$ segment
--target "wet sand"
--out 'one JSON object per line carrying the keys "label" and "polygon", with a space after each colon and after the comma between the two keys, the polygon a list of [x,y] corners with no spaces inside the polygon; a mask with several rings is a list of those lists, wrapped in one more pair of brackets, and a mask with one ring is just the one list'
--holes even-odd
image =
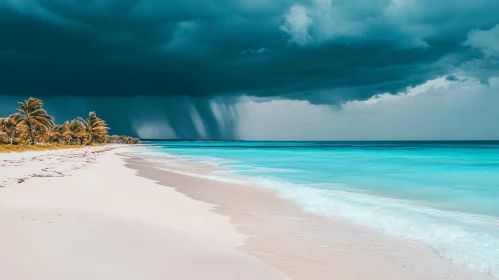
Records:
{"label": "wet sand", "polygon": [[238,247],[241,251],[256,257],[269,266],[274,268],[293,279],[453,279],[495,279],[489,274],[481,273],[438,256],[435,252],[420,242],[389,236],[377,231],[354,225],[344,220],[325,217],[305,212],[292,202],[278,197],[274,191],[255,186],[223,182],[191,175],[194,174],[205,175],[214,170],[215,165],[187,162],[175,157],[152,158],[145,156],[138,157],[129,155],[126,166],[138,171],[138,175],[154,180],[163,185],[172,187],[191,198],[217,205],[212,211],[230,217],[230,221],[237,231],[249,237],[244,244]]}
{"label": "wet sand", "polygon": [[495,279],[490,275],[478,272],[440,257],[422,243],[394,237],[340,220],[305,212],[292,202],[278,197],[274,191],[247,184],[230,183],[199,177],[217,170],[217,164],[188,162],[176,157],[151,158],[145,155],[137,156],[140,149],[133,147],[104,146],[67,151],[52,151],[15,154],[0,154],[0,225],[0,279],[38,280],[93,279],[119,280],[146,279],[231,279],[342,279]]}

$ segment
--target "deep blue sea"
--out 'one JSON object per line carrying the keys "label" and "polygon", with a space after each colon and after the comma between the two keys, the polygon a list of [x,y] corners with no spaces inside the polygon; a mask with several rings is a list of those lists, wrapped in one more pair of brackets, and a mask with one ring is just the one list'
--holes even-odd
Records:
{"label": "deep blue sea", "polygon": [[224,169],[209,175],[215,179],[251,182],[260,186],[277,190],[280,196],[295,201],[306,211],[328,216],[340,217],[356,224],[376,229],[390,235],[423,241],[442,256],[482,271],[487,271],[499,277],[499,142],[162,142],[157,141],[148,143],[156,146],[149,149],[153,153],[180,156],[195,162],[215,163]]}

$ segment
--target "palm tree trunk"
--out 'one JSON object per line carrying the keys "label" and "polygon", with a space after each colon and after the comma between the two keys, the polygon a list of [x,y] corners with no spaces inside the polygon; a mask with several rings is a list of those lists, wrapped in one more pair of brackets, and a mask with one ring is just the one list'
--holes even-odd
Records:
{"label": "palm tree trunk", "polygon": [[35,140],[33,134],[32,128],[30,123],[28,122],[26,122],[26,123],[28,127],[29,133],[32,141],[31,144],[32,146],[35,142]]}

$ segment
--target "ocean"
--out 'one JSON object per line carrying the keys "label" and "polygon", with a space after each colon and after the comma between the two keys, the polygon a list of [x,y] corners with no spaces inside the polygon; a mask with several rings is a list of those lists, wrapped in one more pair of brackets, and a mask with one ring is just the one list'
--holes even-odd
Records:
{"label": "ocean", "polygon": [[250,182],[261,187],[275,189],[281,197],[294,201],[304,210],[321,215],[342,218],[355,224],[375,229],[387,234],[424,242],[441,256],[480,271],[487,272],[499,277],[499,142],[207,142],[153,141],[144,152],[151,156],[178,156],[192,162],[216,165],[217,169],[208,174],[200,175],[219,180],[238,182]]}

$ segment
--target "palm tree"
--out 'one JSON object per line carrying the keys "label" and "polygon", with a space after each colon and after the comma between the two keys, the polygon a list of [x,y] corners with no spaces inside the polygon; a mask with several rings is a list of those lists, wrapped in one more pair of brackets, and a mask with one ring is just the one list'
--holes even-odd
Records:
{"label": "palm tree", "polygon": [[60,136],[59,144],[60,143],[72,143],[73,139],[73,135],[71,131],[70,130],[70,123],[68,120],[61,125],[59,130]]}
{"label": "palm tree", "polygon": [[0,142],[5,143],[9,142],[7,141],[9,140],[7,134],[6,136],[6,131],[4,127],[5,119],[6,118],[0,118]]}
{"label": "palm tree", "polygon": [[28,142],[29,135],[28,133],[28,129],[26,125],[24,124],[19,123],[17,127],[18,132],[17,135],[17,139],[19,139],[19,142]]}
{"label": "palm tree", "polygon": [[0,118],[0,132],[4,133],[6,136],[6,141],[11,143],[9,144],[13,144],[13,142],[14,138],[19,131],[17,127],[17,126],[19,122],[20,121],[18,116],[16,115],[11,115],[6,118]]}
{"label": "palm tree", "polygon": [[86,140],[90,145],[96,142],[103,143],[135,144],[140,143],[139,139],[131,137],[114,135],[110,137],[107,133],[109,129],[105,121],[97,117],[95,112],[90,112],[87,120],[80,117],[71,121],[67,121],[61,125],[54,125],[53,118],[43,108],[43,103],[38,98],[30,98],[23,102],[19,102],[20,107],[16,113],[5,118],[0,118],[0,143],[8,143],[12,144],[41,142],[44,143],[56,143],[83,144]]}
{"label": "palm tree", "polygon": [[95,112],[90,112],[87,120],[84,119],[80,117],[78,117],[78,121],[83,125],[84,129],[87,134],[88,138],[88,144],[92,144],[94,140],[99,139],[105,135],[107,134],[108,127],[105,121],[97,117]]}
{"label": "palm tree", "polygon": [[50,142],[54,142],[61,143],[62,139],[63,139],[63,135],[66,129],[66,126],[65,126],[67,122],[62,125],[54,125],[48,133],[48,137],[50,141]]}
{"label": "palm tree", "polygon": [[50,130],[50,128],[54,126],[53,117],[48,114],[43,108],[43,103],[39,99],[30,97],[27,101],[22,102],[18,102],[21,108],[17,110],[17,115],[20,120],[19,125],[26,125],[29,135],[31,139],[31,144],[35,144],[34,132],[38,129],[45,130]]}
{"label": "palm tree", "polygon": [[72,142],[76,142],[79,144],[81,144],[86,135],[85,128],[81,122],[75,119],[70,122],[69,122],[67,131],[65,133],[65,137],[66,137],[71,140],[69,141]]}

